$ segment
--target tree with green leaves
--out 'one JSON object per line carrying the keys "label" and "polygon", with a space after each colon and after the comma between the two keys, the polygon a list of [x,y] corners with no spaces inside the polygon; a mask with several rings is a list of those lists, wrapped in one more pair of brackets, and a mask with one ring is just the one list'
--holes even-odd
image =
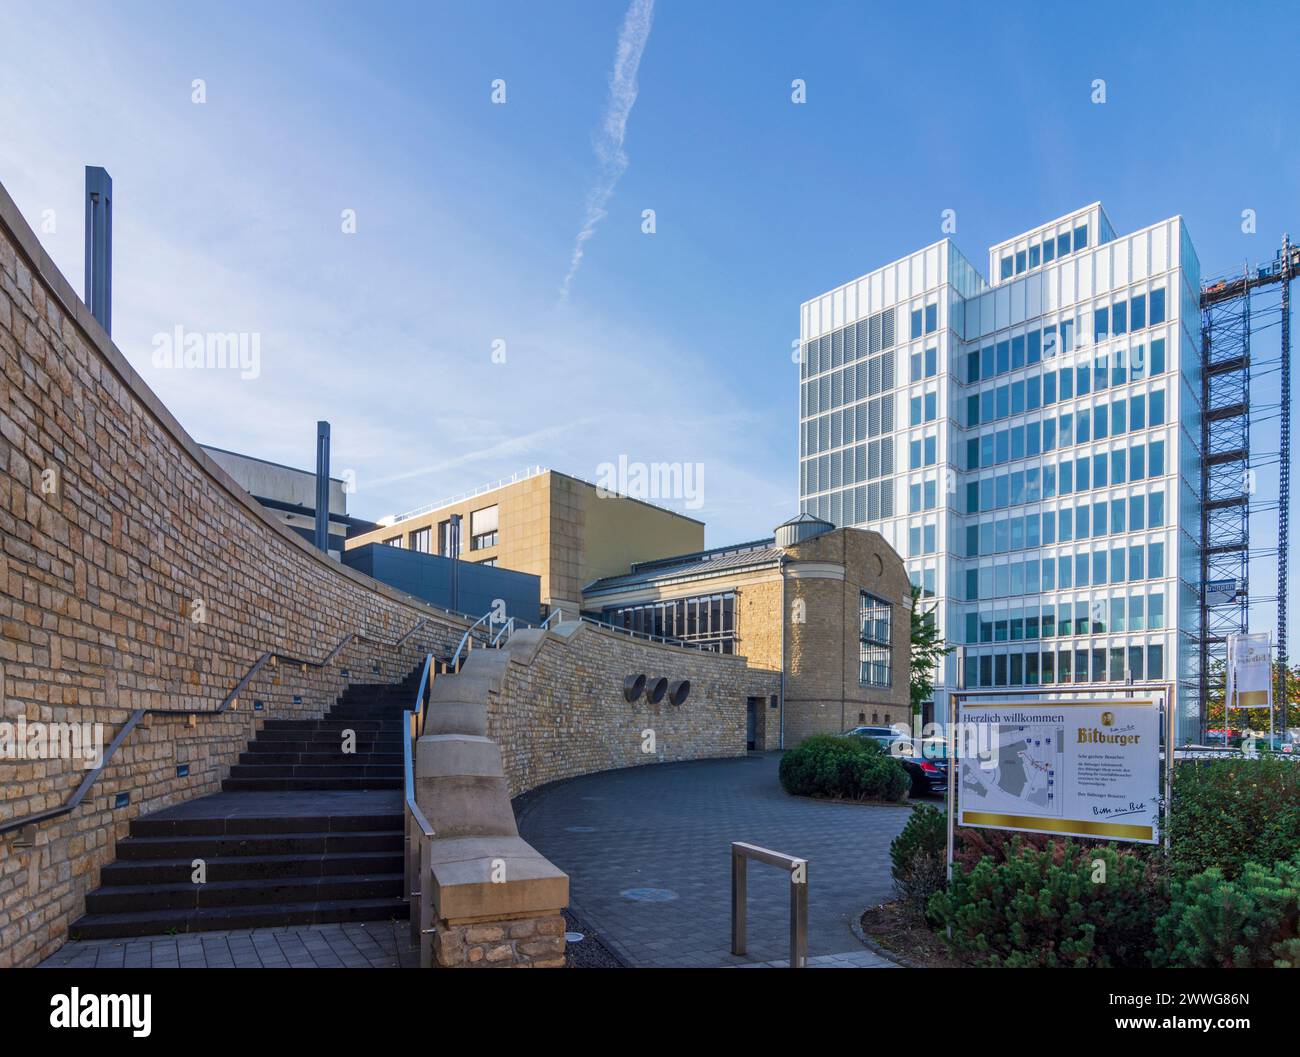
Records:
{"label": "tree with green leaves", "polygon": [[920,589],[914,586],[911,614],[911,642],[910,697],[912,713],[919,716],[923,703],[933,697],[936,667],[955,647],[947,644],[941,636],[935,618],[934,607],[922,610]]}

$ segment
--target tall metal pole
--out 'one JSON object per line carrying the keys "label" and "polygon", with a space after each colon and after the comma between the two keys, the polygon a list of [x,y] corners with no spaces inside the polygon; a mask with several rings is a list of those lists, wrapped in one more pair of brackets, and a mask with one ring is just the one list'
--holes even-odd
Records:
{"label": "tall metal pole", "polygon": [[460,544],[460,536],[461,514],[452,514],[450,518],[449,532],[451,536],[452,578],[452,600],[451,609],[455,612],[460,612],[458,601],[458,575]]}
{"label": "tall metal pole", "polygon": [[[1210,565],[1209,560],[1210,443],[1211,417],[1203,412],[1200,417],[1201,450],[1200,469],[1200,523],[1198,616],[1199,621],[1198,706],[1198,724],[1197,743],[1207,743],[1210,648],[1209,610],[1207,592]],[[1213,344],[1212,334],[1213,312],[1205,306],[1202,310],[1202,359],[1200,375],[1201,391],[1201,409],[1210,407],[1211,380],[1210,367]]]}
{"label": "tall metal pole", "polygon": [[93,316],[111,337],[112,237],[112,179],[103,167],[85,166],[85,272],[84,299]]}
{"label": "tall metal pole", "polygon": [[316,495],[315,502],[315,544],[321,551],[329,553],[329,480],[330,458],[330,424],[326,421],[318,421],[317,428]]}
{"label": "tall metal pole", "polygon": [[1278,646],[1277,699],[1280,703],[1282,730],[1287,728],[1287,671],[1288,665],[1287,622],[1289,502],[1291,478],[1290,444],[1291,428],[1291,361],[1290,284],[1293,272],[1290,234],[1283,236],[1283,276],[1281,286],[1281,394],[1279,488],[1277,630]]}

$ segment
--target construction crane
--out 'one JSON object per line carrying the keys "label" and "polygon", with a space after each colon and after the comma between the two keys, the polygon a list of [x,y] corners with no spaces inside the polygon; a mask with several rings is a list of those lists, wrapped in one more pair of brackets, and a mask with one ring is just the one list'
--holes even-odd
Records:
{"label": "construction crane", "polygon": [[1288,662],[1287,609],[1289,541],[1291,365],[1290,282],[1300,271],[1300,250],[1286,235],[1272,262],[1245,268],[1240,276],[1209,281],[1201,289],[1203,365],[1201,384],[1201,458],[1200,661],[1199,669],[1200,741],[1205,742],[1210,666],[1220,653],[1226,663],[1227,635],[1248,630],[1249,506],[1251,489],[1250,458],[1251,295],[1265,287],[1281,284],[1281,339],[1277,634],[1277,700],[1280,704],[1282,729],[1287,725],[1286,676]]}

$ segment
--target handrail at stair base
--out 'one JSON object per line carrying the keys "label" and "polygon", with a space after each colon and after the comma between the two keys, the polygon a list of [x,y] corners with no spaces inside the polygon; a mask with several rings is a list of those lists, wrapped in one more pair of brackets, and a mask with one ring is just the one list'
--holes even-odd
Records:
{"label": "handrail at stair base", "polygon": [[405,807],[404,829],[403,884],[404,897],[410,904],[411,941],[418,946],[421,968],[432,968],[432,941],[434,932],[432,906],[432,884],[429,876],[431,843],[437,836],[416,799],[414,780],[414,738],[423,732],[427,706],[427,692],[437,674],[433,652],[426,657],[413,709],[404,713],[403,732],[403,756]]}
{"label": "handrail at stair base", "polygon": [[240,693],[267,662],[273,659],[282,660],[294,665],[319,669],[327,667],[350,642],[355,640],[396,648],[406,642],[415,632],[429,622],[425,617],[393,643],[370,637],[361,632],[349,633],[319,662],[295,658],[276,651],[268,651],[260,656],[216,709],[185,709],[151,708],[134,710],[110,743],[98,765],[88,772],[71,796],[63,805],[25,816],[0,822],[0,835],[42,824],[70,813],[80,804],[106,767],[124,740],[146,715],[219,715],[228,712],[237,700]]}

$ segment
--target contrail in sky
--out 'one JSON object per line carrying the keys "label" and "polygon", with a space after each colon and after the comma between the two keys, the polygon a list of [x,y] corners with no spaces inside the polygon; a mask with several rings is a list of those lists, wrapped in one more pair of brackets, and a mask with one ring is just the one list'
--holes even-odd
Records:
{"label": "contrail in sky", "polygon": [[569,269],[560,288],[560,301],[567,301],[571,285],[584,255],[586,242],[593,236],[597,225],[607,214],[606,205],[629,162],[623,148],[628,118],[637,96],[637,73],[646,42],[650,33],[653,13],[653,0],[632,0],[620,32],[610,84],[609,97],[594,146],[600,166],[600,176],[588,195],[584,222],[576,238]]}

